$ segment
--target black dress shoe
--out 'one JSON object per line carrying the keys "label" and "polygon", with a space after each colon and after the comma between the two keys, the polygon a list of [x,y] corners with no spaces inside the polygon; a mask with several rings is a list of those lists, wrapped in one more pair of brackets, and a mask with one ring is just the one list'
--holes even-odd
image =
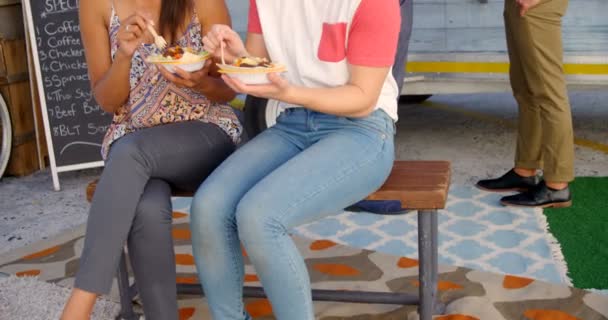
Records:
{"label": "black dress shoe", "polygon": [[547,187],[544,181],[536,187],[526,192],[504,197],[500,200],[502,205],[509,206],[538,207],[545,208],[562,208],[571,206],[572,202],[571,192],[568,187],[560,190],[555,190]]}
{"label": "black dress shoe", "polygon": [[500,177],[495,179],[481,180],[477,182],[476,187],[483,190],[488,191],[494,192],[517,191],[521,192],[530,190],[538,185],[540,181],[540,177],[536,175],[529,177],[523,177],[519,175],[512,169]]}

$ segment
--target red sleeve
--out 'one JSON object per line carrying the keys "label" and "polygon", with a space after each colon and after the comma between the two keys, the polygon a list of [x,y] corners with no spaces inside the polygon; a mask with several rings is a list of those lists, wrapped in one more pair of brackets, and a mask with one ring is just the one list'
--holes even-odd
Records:
{"label": "red sleeve", "polygon": [[394,62],[396,52],[401,22],[399,1],[395,0],[362,0],[353,18],[348,36],[347,59],[350,64],[374,67],[390,67]]}
{"label": "red sleeve", "polygon": [[261,34],[262,32],[261,24],[259,18],[256,1],[254,0],[250,0],[249,12],[248,17],[248,32]]}

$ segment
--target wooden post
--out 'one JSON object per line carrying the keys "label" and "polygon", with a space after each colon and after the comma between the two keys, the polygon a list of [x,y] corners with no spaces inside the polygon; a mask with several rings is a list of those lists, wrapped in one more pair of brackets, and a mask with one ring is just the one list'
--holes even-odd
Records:
{"label": "wooden post", "polygon": [[7,175],[21,176],[30,174],[39,169],[38,152],[36,144],[36,139],[34,115],[31,98],[28,70],[25,40],[21,39],[15,40],[0,40],[0,92],[6,101],[11,119],[13,130],[13,137],[11,155],[6,171]]}

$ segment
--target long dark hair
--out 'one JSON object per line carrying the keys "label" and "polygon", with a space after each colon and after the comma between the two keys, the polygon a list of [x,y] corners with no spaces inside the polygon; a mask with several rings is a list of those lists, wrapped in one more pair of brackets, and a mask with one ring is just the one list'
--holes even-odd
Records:
{"label": "long dark hair", "polygon": [[191,0],[161,0],[161,8],[159,20],[159,30],[162,35],[169,35],[170,42],[173,43],[177,42],[176,35],[178,30],[180,30],[183,25],[186,15],[190,12],[191,6],[190,7]]}

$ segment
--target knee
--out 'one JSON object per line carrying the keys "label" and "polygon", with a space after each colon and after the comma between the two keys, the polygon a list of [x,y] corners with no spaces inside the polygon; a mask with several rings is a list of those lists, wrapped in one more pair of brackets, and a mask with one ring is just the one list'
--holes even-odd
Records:
{"label": "knee", "polygon": [[143,196],[137,206],[132,228],[132,232],[137,232],[141,230],[149,230],[153,232],[160,227],[167,226],[172,224],[172,210],[170,198],[162,197],[147,197]]}
{"label": "knee", "polygon": [[193,198],[191,206],[191,219],[190,223],[194,241],[195,238],[213,238],[218,236],[218,232],[224,232],[227,230],[236,230],[236,225],[234,215],[234,208],[224,196],[222,190],[215,188],[208,188],[203,185],[196,193]]}
{"label": "knee", "polygon": [[287,230],[283,223],[275,212],[268,204],[265,205],[259,202],[246,197],[238,205],[236,211],[236,221],[239,237],[246,247],[252,244],[265,242],[265,240],[274,238],[286,233]]}
{"label": "knee", "polygon": [[123,137],[114,143],[111,148],[108,159],[108,166],[113,162],[117,162],[120,166],[133,161],[139,162],[143,162],[144,157],[143,156],[141,139],[139,139],[132,135],[128,135]]}

